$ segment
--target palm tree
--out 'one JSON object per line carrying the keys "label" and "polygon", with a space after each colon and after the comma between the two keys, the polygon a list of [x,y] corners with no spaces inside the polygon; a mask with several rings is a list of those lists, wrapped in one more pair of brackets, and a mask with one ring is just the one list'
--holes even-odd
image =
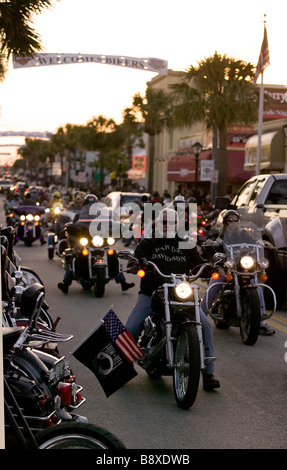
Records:
{"label": "palm tree", "polygon": [[7,63],[9,58],[12,53],[16,55],[25,56],[31,56],[40,51],[42,47],[38,33],[31,27],[33,15],[41,13],[43,9],[52,7],[54,3],[50,0],[22,0],[4,1],[0,0],[0,80],[4,80],[7,67]]}
{"label": "palm tree", "polygon": [[103,191],[104,187],[104,172],[106,155],[113,149],[115,148],[115,132],[118,127],[113,119],[108,119],[101,115],[100,116],[91,118],[93,119],[87,123],[83,137],[82,143],[84,147],[88,150],[97,151],[99,152],[100,180],[100,191]]}
{"label": "palm tree", "polygon": [[227,169],[227,160],[226,139],[228,127],[237,124],[252,124],[257,121],[258,105],[258,97],[259,93],[252,81],[254,74],[254,65],[246,62],[215,53],[212,57],[206,58],[195,67],[191,65],[181,83],[170,85],[174,102],[174,114],[177,125],[184,127],[198,121],[203,121],[207,129],[212,130],[215,142],[219,139],[219,149],[215,143],[213,153],[215,168],[218,169],[219,177],[217,189],[218,195],[226,195]]}
{"label": "palm tree", "polygon": [[149,142],[148,187],[149,192],[153,192],[153,166],[155,151],[155,135],[160,133],[165,125],[170,125],[170,101],[169,96],[163,89],[155,90],[147,88],[145,97],[142,97],[139,93],[133,96],[133,105],[135,112],[139,112],[143,121],[143,131],[149,135]]}

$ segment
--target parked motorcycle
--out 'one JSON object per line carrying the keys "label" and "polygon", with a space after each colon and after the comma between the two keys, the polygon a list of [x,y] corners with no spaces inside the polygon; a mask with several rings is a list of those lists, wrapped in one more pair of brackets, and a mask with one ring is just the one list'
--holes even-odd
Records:
{"label": "parked motorcycle", "polygon": [[35,205],[35,206],[24,205],[18,207],[14,209],[14,213],[18,216],[18,221],[15,226],[16,234],[16,241],[20,240],[24,242],[27,247],[30,247],[35,240],[40,240],[41,244],[44,244],[43,231],[41,225],[41,219],[44,212],[44,208],[40,206]]}
{"label": "parked motorcycle", "polygon": [[[261,232],[255,224],[251,223],[236,223],[239,235],[242,241],[239,244],[239,238],[236,243],[226,234],[222,241],[222,245],[224,253],[218,253],[214,254],[214,261],[219,264],[223,265],[226,275],[224,280],[220,280],[210,285],[206,293],[206,304],[208,312],[214,321],[217,328],[226,329],[232,326],[239,327],[242,342],[247,345],[255,345],[259,334],[260,322],[271,317],[276,309],[276,297],[274,292],[271,287],[265,284],[267,280],[266,270],[269,266],[269,262],[264,256],[264,243],[262,239]],[[264,303],[263,299],[264,289],[267,289],[273,299],[273,307],[269,313],[263,313],[261,307]],[[214,242],[218,248],[219,242]],[[218,278],[218,273],[214,278]]]}
{"label": "parked motorcycle", "polygon": [[[138,273],[141,277],[147,269],[153,269],[159,274],[163,281],[162,286],[155,290],[151,297],[152,315],[147,317],[144,324],[144,330],[139,340],[139,345],[145,355],[138,360],[138,364],[145,370],[150,377],[157,378],[163,375],[173,376],[173,386],[176,402],[181,409],[189,409],[193,404],[197,395],[200,377],[200,370],[204,369],[206,362],[214,361],[215,357],[205,358],[202,336],[199,307],[200,302],[198,285],[194,283],[201,275],[206,266],[202,266],[195,275],[175,274],[166,275],[161,272],[154,262],[146,261],[139,263],[140,269]],[[129,251],[123,251],[118,253],[120,258],[138,263],[137,259],[133,257],[133,253]]]}
{"label": "parked motorcycle", "polygon": [[5,397],[4,401],[5,419],[10,431],[8,438],[6,434],[5,448],[9,450],[16,449],[36,450],[43,449],[92,449],[96,450],[113,449],[125,449],[123,443],[114,435],[105,429],[90,423],[74,422],[69,422],[61,423],[56,426],[51,426],[35,434],[33,432],[29,426],[21,409],[9,385],[4,376],[4,389]]}

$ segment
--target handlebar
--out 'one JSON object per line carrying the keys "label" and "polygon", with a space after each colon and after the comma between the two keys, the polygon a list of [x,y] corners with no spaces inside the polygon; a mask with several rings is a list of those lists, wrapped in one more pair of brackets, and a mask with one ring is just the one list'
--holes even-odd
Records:
{"label": "handlebar", "polygon": [[[182,274],[174,274],[176,273],[166,274],[162,273],[158,267],[154,262],[146,260],[138,260],[138,259],[134,257],[134,253],[130,251],[124,251],[118,253],[119,258],[124,259],[126,259],[130,261],[134,261],[140,268],[144,269],[148,265],[153,267],[154,269],[162,278],[167,279],[173,279],[177,277],[178,276],[182,276]],[[188,279],[192,282],[199,278],[204,269],[208,266],[213,267],[213,265],[209,263],[202,264],[199,268],[198,272],[194,275],[187,275]],[[131,270],[135,267],[133,266],[129,268],[128,268],[122,272],[131,272]]]}

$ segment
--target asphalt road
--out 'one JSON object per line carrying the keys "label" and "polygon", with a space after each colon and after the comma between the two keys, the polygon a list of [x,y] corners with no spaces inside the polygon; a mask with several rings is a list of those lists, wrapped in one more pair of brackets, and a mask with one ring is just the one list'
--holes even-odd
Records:
{"label": "asphalt road", "polygon": [[[276,335],[269,337],[260,336],[255,346],[245,346],[240,339],[239,329],[234,328],[224,331],[213,328],[216,360],[215,366],[216,376],[221,381],[221,388],[213,392],[204,392],[200,383],[198,395],[193,407],[185,412],[177,407],[173,394],[172,379],[167,377],[152,381],[136,364],[138,375],[110,397],[106,397],[97,379],[91,372],[72,357],[70,363],[77,377],[77,381],[84,387],[83,394],[86,398],[86,403],[79,409],[79,413],[87,416],[90,422],[104,427],[118,436],[129,449],[286,449],[286,423],[287,405],[286,401],[287,379],[287,317],[285,304],[283,310],[276,313],[270,322],[276,329]],[[106,287],[106,294],[102,299],[95,298],[92,292],[84,291],[80,285],[74,282],[67,296],[57,289],[57,283],[62,280],[63,272],[60,258],[48,259],[47,248],[36,241],[31,248],[26,247],[20,242],[16,247],[23,264],[35,270],[43,280],[46,290],[46,298],[53,318],[62,317],[56,331],[74,334],[72,341],[60,346],[61,353],[67,354],[95,327],[111,305],[124,324],[137,297],[139,283],[136,276],[128,274],[128,280],[137,282],[136,287],[122,294],[120,286],[112,280]]]}

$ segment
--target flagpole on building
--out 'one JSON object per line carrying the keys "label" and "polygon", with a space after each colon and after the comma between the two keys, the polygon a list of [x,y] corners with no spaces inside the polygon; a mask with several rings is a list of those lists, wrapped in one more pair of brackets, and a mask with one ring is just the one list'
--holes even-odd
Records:
{"label": "flagpole on building", "polygon": [[263,73],[262,71],[261,76],[261,80],[260,89],[259,100],[258,121],[258,141],[257,150],[256,171],[256,175],[260,175],[261,169],[261,144],[262,132],[263,112],[264,94]]}
{"label": "flagpole on building", "polygon": [[264,15],[264,34],[259,57],[254,77],[254,83],[256,83],[258,76],[261,75],[261,80],[259,98],[258,123],[258,139],[257,150],[256,171],[256,175],[259,175],[261,171],[261,154],[262,126],[263,119],[264,97],[264,92],[263,73],[265,69],[270,63],[269,50],[267,34],[266,25],[266,15]]}

